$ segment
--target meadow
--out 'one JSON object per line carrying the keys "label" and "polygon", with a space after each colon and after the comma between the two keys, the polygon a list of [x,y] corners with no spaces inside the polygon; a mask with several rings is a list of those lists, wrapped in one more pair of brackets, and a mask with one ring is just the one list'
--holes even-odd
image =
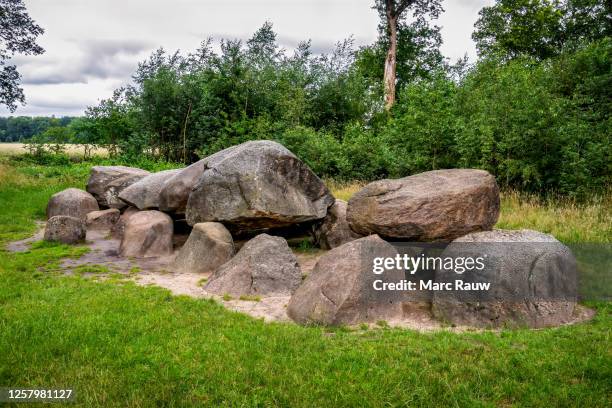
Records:
{"label": "meadow", "polygon": [[[166,290],[154,287],[140,287],[121,278],[98,283],[80,276],[64,276],[58,263],[62,258],[81,256],[88,248],[36,242],[27,252],[11,253],[5,250],[6,243],[29,236],[36,228],[35,220],[43,220],[47,199],[54,193],[70,186],[83,188],[92,162],[38,165],[23,158],[0,156],[0,386],[27,387],[74,387],[78,406],[380,406],[575,406],[604,407],[612,405],[611,309],[609,302],[590,301],[585,304],[598,312],[594,319],[586,323],[542,330],[454,331],[421,332],[388,328],[346,328],[301,327],[291,324],[267,323],[225,309],[213,301],[172,295]],[[609,194],[580,203],[565,199],[544,199],[505,191],[498,228],[530,228],[551,233],[565,243],[589,242],[608,243],[612,242],[612,200]],[[362,183],[330,183],[336,197],[347,199]],[[169,165],[150,162],[138,164],[156,171]]]}
{"label": "meadow", "polygon": [[[0,143],[0,155],[8,156],[21,155],[27,153],[26,145],[23,143]],[[64,146],[66,154],[73,157],[81,157],[85,154],[85,150],[84,145],[76,144],[67,144]],[[98,148],[93,151],[98,156],[106,157],[108,155],[108,151],[103,148]]]}

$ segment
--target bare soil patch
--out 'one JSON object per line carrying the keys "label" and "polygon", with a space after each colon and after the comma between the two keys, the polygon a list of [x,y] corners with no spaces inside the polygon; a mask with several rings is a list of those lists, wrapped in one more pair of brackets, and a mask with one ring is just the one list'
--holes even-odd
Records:
{"label": "bare soil patch", "polygon": [[[181,235],[175,236],[175,249],[173,255],[153,258],[126,258],[118,254],[120,240],[112,237],[107,230],[91,230],[87,232],[86,243],[90,251],[78,259],[66,259],[62,261],[61,266],[67,274],[75,273],[81,266],[101,266],[107,268],[110,273],[120,274],[142,286],[153,285],[167,289],[174,295],[183,295],[195,298],[213,299],[231,310],[242,313],[267,322],[293,322],[287,315],[286,310],[290,297],[286,296],[237,299],[215,295],[205,291],[203,287],[210,275],[209,273],[180,273],[172,270],[172,263],[186,237]],[[421,310],[408,313],[401,319],[370,324],[369,327],[385,326],[409,329],[421,331],[446,330],[457,332],[484,330],[467,327],[450,327],[432,318],[426,307]],[[304,277],[310,273],[318,260],[326,251],[322,250],[306,251],[294,250]],[[40,229],[32,236],[26,239],[9,243],[6,249],[12,252],[20,252],[28,250],[31,244],[42,239],[44,232],[44,223],[38,223]],[[588,321],[594,317],[595,311],[577,304],[574,314],[574,318],[569,325]],[[85,273],[83,275],[103,279],[108,278],[107,274]]]}

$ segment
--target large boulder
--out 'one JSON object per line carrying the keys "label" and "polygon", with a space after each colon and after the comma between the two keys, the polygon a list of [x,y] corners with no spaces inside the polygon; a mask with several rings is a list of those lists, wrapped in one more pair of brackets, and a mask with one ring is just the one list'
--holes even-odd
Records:
{"label": "large boulder", "polygon": [[205,160],[203,173],[189,196],[186,211],[187,222],[191,225],[201,222],[212,221],[222,222],[238,229],[274,228],[324,218],[328,209],[334,202],[334,198],[321,180],[302,162],[292,153],[280,144],[270,141],[251,141],[219,152]]}
{"label": "large boulder", "polygon": [[344,200],[336,199],[334,204],[328,210],[326,217],[320,222],[313,225],[313,234],[316,244],[323,249],[332,249],[361,237],[360,235],[351,230],[346,219],[347,204]]}
{"label": "large boulder", "polygon": [[122,240],[120,246],[120,252],[122,256],[142,258],[166,256],[173,254],[173,224],[172,220],[168,215],[158,211],[140,211],[129,216],[126,223]]}
{"label": "large boulder", "polygon": [[187,240],[179,252],[173,265],[173,269],[178,272],[188,272],[201,273],[212,272],[231,259],[235,252],[233,240],[229,231],[220,223],[209,222],[196,224],[193,228]]}
{"label": "large boulder", "polygon": [[207,159],[203,159],[181,170],[172,176],[165,181],[160,191],[159,204],[159,209],[162,211],[180,214],[185,214],[186,210],[187,202],[192,190],[202,175],[204,171]]}
{"label": "large boulder", "polygon": [[370,183],[352,197],[348,202],[347,219],[352,230],[362,235],[377,234],[386,238],[419,241],[444,241],[451,240],[472,232],[490,230],[498,219],[500,207],[499,190],[494,177],[486,171],[471,169],[453,169],[432,171],[394,180],[382,180]]}
{"label": "large boulder", "polygon": [[386,283],[399,283],[406,277],[402,269],[389,269],[382,275],[373,274],[374,258],[395,258],[398,254],[394,247],[375,234],[345,244],[330,251],[321,257],[310,274],[291,298],[287,310],[289,317],[301,324],[341,325],[394,319],[403,317],[402,296],[396,291],[374,290],[374,280],[382,280]]}
{"label": "large boulder", "polygon": [[119,198],[128,204],[142,210],[159,208],[160,204],[160,192],[166,181],[173,177],[175,175],[181,171],[179,170],[165,170],[146,176],[143,178],[127,187],[119,193]]}
{"label": "large boulder", "polygon": [[[435,273],[435,283],[448,284],[452,290],[435,290],[433,298],[433,313],[438,318],[451,324],[481,327],[542,327],[559,325],[570,321],[576,304],[577,288],[577,266],[573,255],[569,249],[550,235],[530,230],[511,231],[496,230],[470,234],[453,241],[442,254],[441,258],[465,259],[481,257],[484,266],[457,274],[457,270],[438,268]],[[465,283],[474,289],[473,284],[491,284],[488,290],[465,290]],[[457,280],[463,282],[463,291],[454,286]]]}
{"label": "large boulder", "polygon": [[86,224],[88,229],[99,230],[110,230],[118,221],[121,215],[119,210],[114,208],[104,210],[91,212],[87,214],[86,219]]}
{"label": "large boulder", "polygon": [[260,295],[264,296],[277,295],[291,295],[301,282],[301,272],[296,257],[291,251],[286,241],[280,237],[275,237],[265,234],[261,234],[247,242],[233,258],[215,271],[204,288],[207,292],[223,295],[227,294],[238,297],[244,295]]}
{"label": "large boulder", "polygon": [[90,212],[99,210],[98,202],[96,200],[92,195],[85,191],[74,188],[69,188],[53,195],[49,200],[46,211],[47,218],[51,218],[58,215],[74,217],[81,219],[85,219],[86,215]]}
{"label": "large boulder", "polygon": [[93,166],[91,171],[87,186],[87,191],[95,197],[101,207],[106,208],[116,208],[120,209],[126,206],[125,202],[118,197],[122,190],[150,174],[148,171],[124,166]]}
{"label": "large boulder", "polygon": [[76,244],[84,241],[86,237],[86,229],[84,220],[75,217],[58,215],[50,218],[47,222],[44,235],[44,240],[49,241],[55,241],[67,244]]}
{"label": "large boulder", "polygon": [[124,209],[116,223],[111,227],[111,233],[112,237],[118,239],[122,239],[125,230],[125,226],[130,216],[140,211],[136,208],[131,206],[125,209]]}

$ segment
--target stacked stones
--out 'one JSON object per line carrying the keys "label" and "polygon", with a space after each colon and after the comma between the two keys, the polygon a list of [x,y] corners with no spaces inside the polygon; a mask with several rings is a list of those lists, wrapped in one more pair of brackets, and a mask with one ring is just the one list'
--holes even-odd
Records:
{"label": "stacked stones", "polygon": [[[542,286],[564,274],[573,272],[557,266],[572,255],[551,236],[529,231],[515,232],[491,231],[499,216],[499,191],[493,176],[482,170],[461,169],[432,171],[396,180],[382,180],[368,184],[347,203],[334,198],[321,180],[289,150],[273,141],[254,141],[228,148],[182,169],[153,173],[122,166],[99,166],[92,168],[86,191],[68,189],[53,196],[47,209],[48,221],[45,238],[70,243],[83,241],[86,229],[110,229],[113,236],[121,240],[120,254],[131,257],[156,257],[174,253],[173,238],[175,225],[182,221],[192,227],[189,237],[177,254],[172,266],[173,271],[211,274],[204,290],[219,295],[291,296],[287,314],[298,323],[334,325],[370,322],[382,319],[398,319],[419,309],[452,323],[485,326],[498,326],[520,321],[535,327],[560,323],[568,319],[573,310],[573,302],[560,307],[547,305],[544,316],[536,304],[521,308],[499,302],[490,307],[457,303],[428,294],[416,300],[372,293],[372,257],[392,257],[398,252],[388,241],[450,242],[450,251],[455,241],[492,242],[554,241],[557,252],[551,254],[537,281]],[[276,236],[281,229],[285,231],[309,230],[319,247],[331,250],[321,257],[311,274],[304,280],[295,256],[284,238]],[[525,271],[518,267],[510,279],[518,285],[533,277],[533,268]],[[405,277],[405,270],[397,269],[386,273],[387,280],[400,281]],[[234,239],[238,236],[253,236],[237,252]],[[536,260],[545,259],[535,251],[525,255]],[[441,272],[434,279],[442,281],[450,278]],[[507,271],[492,270],[492,274],[507,276]]]}

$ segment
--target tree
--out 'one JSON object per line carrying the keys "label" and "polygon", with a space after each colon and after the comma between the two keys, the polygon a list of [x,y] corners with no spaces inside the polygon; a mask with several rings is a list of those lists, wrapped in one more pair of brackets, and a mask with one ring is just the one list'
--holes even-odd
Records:
{"label": "tree", "polygon": [[520,55],[525,54],[541,59],[545,59],[555,55],[560,46],[560,34],[562,14],[556,0],[499,0],[495,5],[481,9],[472,37],[475,42],[479,55],[487,55],[496,54],[506,58],[515,58]]}
{"label": "tree", "polygon": [[96,125],[89,126],[88,131],[93,132],[95,136],[91,140],[97,140],[98,144],[109,149],[111,155],[117,154],[120,142],[122,142],[133,134],[135,126],[129,111],[129,107],[126,101],[125,90],[122,88],[116,90],[111,98],[102,100],[98,106],[89,107],[85,113],[86,119]]}
{"label": "tree", "polygon": [[565,0],[563,10],[564,14],[563,23],[563,39],[565,43],[578,44],[581,42],[590,42],[612,36],[612,3],[608,0]]}
{"label": "tree", "polygon": [[398,26],[408,9],[413,8],[415,17],[422,18],[427,14],[437,17],[442,10],[441,4],[440,0],[376,0],[375,7],[385,22],[389,41],[389,46],[385,60],[384,71],[384,91],[385,107],[388,111],[395,104],[398,37]]}
{"label": "tree", "polygon": [[[440,27],[433,25],[424,18],[420,18],[410,23],[399,23],[397,33],[398,41],[396,59],[396,94],[400,93],[403,88],[420,79],[429,79],[444,66],[444,58],[440,51],[440,46],[442,42]],[[377,40],[374,44],[363,47],[358,51],[356,58],[356,67],[362,75],[381,84],[384,77],[384,63],[389,46],[389,40],[386,34],[386,27],[382,26]]]}
{"label": "tree", "polygon": [[40,55],[45,50],[36,43],[36,38],[44,33],[43,29],[34,22],[28,14],[22,0],[0,0],[0,104],[6,105],[12,113],[16,108],[16,102],[25,103],[23,91],[19,86],[20,75],[15,65],[7,65],[8,61],[17,54],[30,55]]}
{"label": "tree", "polygon": [[507,60],[526,55],[542,60],[558,55],[565,49],[577,49],[583,44],[610,36],[612,32],[611,15],[612,6],[609,0],[498,0],[495,5],[483,8],[480,12],[472,37],[475,42],[480,56],[495,55]]}

